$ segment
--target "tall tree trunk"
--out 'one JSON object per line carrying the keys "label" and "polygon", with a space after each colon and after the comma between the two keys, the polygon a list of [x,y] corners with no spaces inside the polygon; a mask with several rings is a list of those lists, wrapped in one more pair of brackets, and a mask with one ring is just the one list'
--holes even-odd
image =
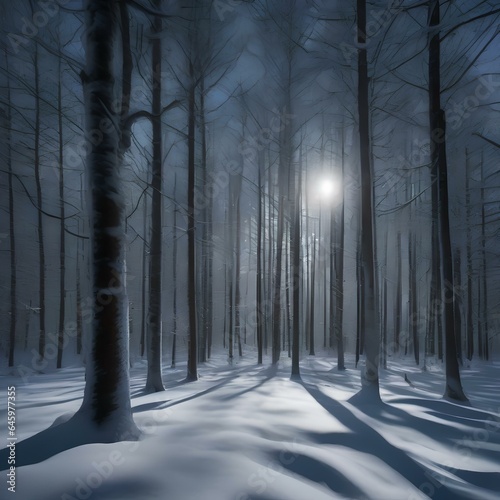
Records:
{"label": "tall tree trunk", "polygon": [[369,122],[369,83],[367,57],[366,15],[366,0],[357,0],[357,41],[359,45],[358,52],[358,107],[360,150],[361,186],[360,198],[361,206],[361,272],[363,279],[363,291],[364,347],[366,354],[366,364],[362,379],[364,387],[372,389],[379,395],[379,380],[378,371],[380,340],[380,328],[376,301],[374,228],[372,167],[370,160],[371,152]]}
{"label": "tall tree trunk", "polygon": [[471,206],[469,180],[469,169],[469,154],[467,148],[465,151],[466,170],[465,181],[466,205],[466,237],[467,279],[467,315],[466,319],[467,331],[467,360],[472,360],[474,349],[473,307],[472,282],[472,274],[473,270],[472,263],[471,221]]}
{"label": "tall tree trunk", "polygon": [[[9,239],[10,261],[10,320],[9,343],[9,356],[8,367],[14,366],[14,360],[16,337],[17,315],[17,277],[16,248],[14,204],[13,178],[11,141],[12,137],[11,122],[11,107],[7,106],[5,117],[5,129],[7,136],[6,144],[7,148],[6,156],[8,176],[9,210]],[[10,79],[7,82],[7,102],[11,103]],[[5,68],[8,74],[9,68],[7,51],[5,49],[5,59],[6,63]]]}
{"label": "tall tree trunk", "polygon": [[402,266],[401,243],[401,234],[399,230],[397,233],[397,245],[396,249],[397,269],[395,306],[394,329],[394,354],[400,354],[401,345],[400,338],[402,326]]}
{"label": "tall tree trunk", "polygon": [[241,294],[240,290],[241,272],[241,197],[240,193],[241,189],[241,176],[238,182],[237,180],[238,189],[237,187],[236,208],[236,214],[235,254],[235,328],[235,332],[238,344],[238,351],[239,357],[242,357],[241,334],[241,319],[240,315],[241,311]]}
{"label": "tall tree trunk", "polygon": [[[123,152],[120,146],[120,134],[116,127],[108,127],[100,142],[93,142],[87,153],[87,166],[92,199],[90,210],[93,215],[91,229],[93,274],[92,279],[94,302],[91,353],[88,360],[84,398],[80,412],[86,415],[104,431],[106,440],[135,439],[139,433],[132,419],[129,391],[129,380],[128,301],[126,291],[125,263],[124,204],[120,189],[120,180]],[[116,46],[119,30],[119,17],[118,4],[104,0],[86,0],[86,66],[84,78],[84,92],[87,115],[86,130],[88,134],[100,129],[106,121],[120,122],[114,105],[118,83],[115,73],[116,57],[120,52]]]}
{"label": "tall tree trunk", "polygon": [[148,285],[147,281],[148,271],[147,259],[148,249],[147,235],[148,231],[148,213],[147,196],[144,194],[143,211],[143,235],[144,233],[142,249],[142,268],[141,291],[141,326],[140,349],[140,354],[143,358],[146,348],[146,334],[148,317],[147,294],[147,289]]}
{"label": "tall tree trunk", "polygon": [[195,224],[194,212],[195,184],[195,94],[196,87],[193,64],[190,59],[189,63],[190,85],[188,93],[188,223],[187,227],[188,235],[188,284],[187,288],[188,300],[189,332],[188,362],[187,369],[187,381],[194,381],[198,379],[197,368],[197,335],[196,322],[197,318],[196,297],[196,285]]}
{"label": "tall tree trunk", "polygon": [[283,333],[283,350],[288,349],[288,357],[291,357],[291,322],[292,324],[291,315],[290,284],[291,281],[290,276],[290,249],[292,236],[290,227],[288,225],[286,230],[287,234],[285,240],[285,297],[286,305],[285,310],[286,322],[286,326]]}
{"label": "tall tree trunk", "polygon": [[[176,364],[177,333],[177,245],[177,205],[174,209],[173,226],[173,241],[172,274],[173,298],[173,319],[172,334],[173,336],[172,343],[171,368],[175,368]],[[174,203],[176,203],[176,175],[174,178]]]}
{"label": "tall tree trunk", "polygon": [[258,167],[258,194],[257,235],[257,242],[256,285],[256,322],[257,344],[257,364],[261,365],[263,361],[263,311],[262,309],[263,305],[262,294],[263,280],[262,257],[263,248],[262,247],[263,233],[263,202],[264,204],[262,193],[263,189],[262,182],[262,165],[260,160],[257,169]]}
{"label": "tall tree trunk", "polygon": [[272,322],[272,365],[276,364],[279,360],[280,356],[281,317],[281,289],[282,267],[282,252],[284,225],[285,198],[282,185],[279,185],[278,222],[276,240],[276,252],[275,259],[274,282]]}
{"label": "tall tree trunk", "polygon": [[[148,369],[145,390],[149,392],[158,392],[164,390],[162,379],[162,232],[163,192],[162,171],[163,167],[162,148],[161,98],[162,86],[161,73],[162,51],[161,44],[162,20],[161,16],[154,16],[152,23],[152,57],[151,61],[152,75],[152,177],[151,185],[152,189],[150,256],[149,299],[147,332],[148,342]],[[161,11],[161,0],[155,0],[155,7]]]}
{"label": "tall tree trunk", "polygon": [[[344,135],[342,132],[342,158],[340,182],[342,190],[340,208],[338,230],[338,235],[335,259],[335,269],[336,313],[336,319],[335,323],[338,354],[338,361],[337,366],[338,370],[345,370],[344,352],[343,331],[344,292],[343,286],[344,274],[344,249],[345,245],[344,228],[345,209],[344,184],[344,161],[345,157],[344,144]],[[333,217],[333,212],[331,216]]]}
{"label": "tall tree trunk", "polygon": [[38,49],[36,44],[35,49],[35,57],[34,61],[35,71],[35,132],[34,155],[34,163],[37,200],[37,230],[39,249],[39,355],[42,360],[45,354],[46,335],[45,300],[45,256],[44,235],[42,207],[43,204],[41,182],[40,165],[40,132],[41,128],[40,111]]}
{"label": "tall tree trunk", "polygon": [[485,200],[485,196],[484,192],[485,188],[484,167],[483,156],[481,153],[481,235],[481,245],[482,267],[483,274],[482,283],[482,294],[483,298],[482,303],[482,320],[484,337],[483,348],[483,353],[484,359],[489,360],[489,343],[488,302],[488,273],[486,253],[486,238],[485,229],[486,223]]}
{"label": "tall tree trunk", "polygon": [[297,184],[294,191],[294,203],[292,208],[293,222],[291,246],[292,271],[293,303],[293,321],[292,344],[292,360],[291,377],[296,379],[300,377],[299,355],[300,351],[300,286],[301,282],[300,249],[301,217],[302,173],[302,143],[301,145],[299,159],[299,164]]}
{"label": "tall tree trunk", "polygon": [[445,115],[441,105],[440,56],[440,7],[439,0],[431,0],[429,4],[429,26],[430,30],[429,57],[429,108],[431,151],[431,162],[433,171],[437,172],[437,179],[439,190],[439,204],[441,275],[443,288],[441,294],[444,304],[445,349],[446,355],[446,387],[444,396],[449,399],[466,402],[467,400],[462,388],[457,355],[454,315],[454,306],[456,298],[454,293],[449,211],[446,148],[446,126]]}
{"label": "tall tree trunk", "polygon": [[317,235],[313,234],[312,248],[311,271],[311,280],[310,287],[311,285],[310,298],[310,313],[308,329],[309,329],[309,355],[315,355],[315,340],[314,336],[315,322],[315,285],[316,263],[316,241]]}
{"label": "tall tree trunk", "polygon": [[[454,297],[454,317],[456,337],[457,357],[461,366],[463,364],[462,351],[462,297],[455,294]],[[457,248],[454,255],[453,266],[454,284],[457,290],[461,290],[462,285],[461,280],[461,253],[459,248]]]}
{"label": "tall tree trunk", "polygon": [[59,175],[60,227],[59,286],[59,312],[58,335],[57,368],[62,368],[62,361],[64,345],[65,315],[65,221],[64,176],[64,156],[63,129],[62,90],[62,85],[61,58],[58,58],[58,86],[57,95],[58,117],[58,153]]}

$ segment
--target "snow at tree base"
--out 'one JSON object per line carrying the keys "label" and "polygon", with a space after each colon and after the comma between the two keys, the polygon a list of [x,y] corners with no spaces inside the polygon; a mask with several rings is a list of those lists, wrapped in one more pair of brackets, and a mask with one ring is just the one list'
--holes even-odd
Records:
{"label": "snow at tree base", "polygon": [[0,499],[39,500],[499,500],[500,494],[500,147],[499,5],[497,0],[156,0],[23,0],[0,3],[0,475]]}

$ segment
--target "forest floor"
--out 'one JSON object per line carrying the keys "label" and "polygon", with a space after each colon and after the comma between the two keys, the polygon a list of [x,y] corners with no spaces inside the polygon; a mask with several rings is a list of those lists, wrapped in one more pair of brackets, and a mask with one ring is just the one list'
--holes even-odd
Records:
{"label": "forest floor", "polygon": [[[475,363],[462,371],[464,388],[473,407],[459,406],[443,400],[443,377],[440,362],[424,372],[407,361],[390,361],[388,369],[381,372],[381,402],[367,400],[357,394],[360,388],[360,374],[351,357],[346,359],[346,372],[338,372],[334,360],[326,356],[308,357],[301,362],[302,381],[290,381],[290,359],[281,360],[277,370],[256,366],[253,352],[229,367],[225,354],[219,353],[200,367],[200,380],[194,383],[184,383],[185,363],[164,371],[165,392],[147,395],[142,392],[145,382],[145,362],[136,362],[131,371],[131,388],[134,417],[144,436],[139,442],[83,445],[57,454],[40,463],[16,468],[16,495],[10,495],[4,475],[0,487],[0,499],[15,498],[22,500],[151,500],[324,500],[337,498],[386,500],[447,499],[499,500],[500,493],[500,362]],[[19,442],[51,426],[56,418],[79,408],[84,388],[84,369],[67,367],[58,372],[33,374],[26,380],[2,375],[0,417],[4,430],[6,421],[6,385],[16,385],[16,417]]]}

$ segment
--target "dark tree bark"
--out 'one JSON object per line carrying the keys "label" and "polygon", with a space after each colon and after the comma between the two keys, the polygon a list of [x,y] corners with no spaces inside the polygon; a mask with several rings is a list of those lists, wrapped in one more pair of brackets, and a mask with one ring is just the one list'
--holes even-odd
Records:
{"label": "dark tree bark", "polygon": [[[344,160],[345,156],[344,145],[344,137],[342,133],[342,163],[340,181],[342,190],[340,208],[338,230],[338,236],[335,255],[335,277],[336,305],[336,318],[335,323],[338,354],[337,359],[338,360],[337,367],[338,370],[345,370],[344,352],[343,331],[344,292],[343,286],[344,276],[344,249],[345,245],[344,228],[345,211],[344,190]],[[331,216],[333,219],[333,212]]]}
{"label": "dark tree bark", "polygon": [[300,351],[300,286],[301,282],[300,249],[301,217],[302,171],[302,147],[301,147],[298,173],[297,186],[295,190],[295,195],[292,213],[293,215],[293,222],[291,246],[293,299],[293,321],[292,344],[292,362],[291,377],[296,379],[300,377],[299,355]]}
{"label": "dark tree bark", "polygon": [[93,215],[91,227],[92,255],[92,286],[94,302],[91,350],[87,366],[85,393],[80,413],[89,415],[91,420],[104,432],[106,440],[136,439],[139,433],[133,421],[130,402],[128,366],[129,362],[128,317],[128,301],[126,291],[125,264],[124,206],[120,188],[120,171],[124,151],[121,147],[123,138],[117,127],[109,126],[111,122],[120,123],[120,118],[114,106],[119,81],[116,76],[115,59],[121,48],[117,42],[119,26],[119,4],[105,0],[86,0],[86,67],[84,75],[84,92],[87,115],[86,130],[88,134],[102,129],[104,122],[108,124],[102,135],[102,140],[90,143],[86,163],[92,197],[91,211]]}
{"label": "dark tree bark", "polygon": [[65,212],[64,185],[64,154],[63,131],[62,89],[61,58],[58,58],[58,73],[59,77],[58,82],[57,96],[58,118],[58,153],[59,175],[60,225],[60,238],[59,275],[59,311],[58,334],[57,368],[61,368],[63,355],[65,327],[65,296],[66,292],[65,287]]}
{"label": "dark tree bark", "polygon": [[38,59],[38,47],[36,44],[35,49],[34,63],[35,71],[35,129],[34,150],[34,164],[37,199],[37,230],[39,250],[39,350],[38,348],[40,358],[43,359],[45,354],[46,335],[45,300],[45,252],[44,237],[43,214],[42,215],[43,204],[40,169],[40,133],[41,129],[40,108],[39,68]]}
{"label": "dark tree bark", "polygon": [[188,296],[189,338],[187,376],[187,381],[194,381],[198,379],[197,368],[197,328],[196,285],[195,224],[194,209],[195,185],[195,99],[196,83],[194,77],[194,69],[192,61],[189,61],[189,67],[190,85],[188,91],[188,203],[188,223],[187,227],[188,235],[188,285],[187,290]]}
{"label": "dark tree bark", "polygon": [[402,266],[401,243],[401,234],[399,230],[397,233],[397,241],[396,252],[397,266],[396,289],[394,327],[394,353],[399,354],[401,346],[400,343],[400,338],[402,326],[402,299],[403,301],[402,292]]}
{"label": "dark tree bark", "polygon": [[[171,368],[175,368],[176,364],[177,333],[177,206],[174,207],[173,222],[173,241],[172,274],[173,298],[173,308],[172,345],[171,364]],[[174,201],[176,197],[176,175],[174,178]]]}
{"label": "dark tree bark", "polygon": [[[152,74],[152,116],[151,120],[152,126],[152,194],[150,256],[149,299],[147,330],[148,344],[148,369],[145,390],[149,392],[158,392],[164,390],[162,379],[162,214],[163,210],[162,153],[162,133],[161,112],[162,108],[161,97],[162,86],[161,75],[162,51],[161,45],[162,17],[154,16],[152,23],[152,56],[151,60]],[[161,11],[161,0],[155,0],[154,6]]]}
{"label": "dark tree bark", "polygon": [[482,323],[484,336],[483,349],[483,356],[487,361],[489,358],[489,342],[488,301],[488,271],[486,253],[486,237],[485,230],[486,222],[485,199],[484,189],[485,190],[484,165],[483,158],[481,154],[481,204],[481,246],[482,268],[483,273],[482,282],[482,310],[480,314],[482,314]]}
{"label": "dark tree bark", "polygon": [[[462,355],[462,296],[454,295],[454,317],[456,337],[457,356],[461,366],[463,362]],[[455,251],[453,263],[453,268],[454,284],[457,290],[461,290],[462,285],[461,280],[461,253],[459,247]]]}
{"label": "dark tree bark", "polygon": [[[17,274],[16,251],[15,218],[14,212],[15,208],[14,203],[13,178],[11,140],[12,139],[11,120],[11,107],[8,106],[4,116],[0,117],[6,123],[2,124],[5,128],[7,137],[6,142],[7,149],[6,154],[7,169],[8,173],[9,221],[9,240],[10,262],[10,319],[9,342],[9,354],[8,367],[14,366],[15,345],[16,341],[17,311]],[[11,103],[10,79],[7,83],[7,102]],[[7,52],[5,50],[6,69],[8,74],[9,68]],[[3,109],[0,112],[3,116]]]}
{"label": "dark tree bark", "polygon": [[361,214],[361,273],[363,281],[363,305],[362,314],[364,322],[362,330],[364,334],[364,347],[366,354],[366,365],[363,375],[363,387],[372,389],[379,395],[379,380],[378,371],[380,340],[380,328],[376,301],[374,228],[372,169],[370,159],[371,155],[369,121],[369,84],[367,54],[366,17],[366,0],[357,0],[357,41],[359,46],[358,51],[358,114],[359,124],[361,184],[360,196]]}
{"label": "dark tree bark", "polygon": [[467,338],[467,360],[472,360],[474,349],[474,338],[473,315],[472,276],[473,269],[472,264],[472,253],[471,230],[471,206],[469,180],[469,155],[466,149],[465,154],[466,168],[465,183],[466,205],[466,240],[467,276],[467,311],[466,324],[467,330],[466,334]]}
{"label": "dark tree bark", "polygon": [[433,171],[437,172],[440,232],[440,253],[441,261],[442,293],[444,312],[446,367],[446,387],[444,396],[449,399],[465,402],[468,401],[462,389],[457,354],[454,315],[454,305],[456,298],[454,291],[450,229],[446,149],[446,126],[445,115],[441,105],[440,52],[440,9],[439,0],[432,0],[429,4],[429,17],[428,21],[430,30],[429,55],[429,110],[431,150],[431,167]]}
{"label": "dark tree bark", "polygon": [[[263,289],[263,275],[262,256],[263,250],[262,246],[263,234],[263,204],[264,202],[262,192],[264,188],[262,185],[262,172],[263,166],[260,160],[257,167],[258,179],[258,194],[257,235],[257,246],[256,250],[257,254],[256,273],[256,324],[257,346],[257,364],[261,365],[263,360],[263,314]],[[262,155],[258,158],[262,161]]]}
{"label": "dark tree bark", "polygon": [[311,268],[310,297],[310,312],[308,329],[309,335],[309,355],[315,355],[315,340],[314,336],[315,324],[315,286],[316,264],[316,243],[317,235],[313,233],[312,250]]}

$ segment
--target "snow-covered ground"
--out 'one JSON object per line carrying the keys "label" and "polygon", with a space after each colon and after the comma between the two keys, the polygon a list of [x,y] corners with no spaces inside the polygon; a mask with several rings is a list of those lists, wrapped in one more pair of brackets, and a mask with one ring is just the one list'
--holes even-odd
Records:
{"label": "snow-covered ground", "polygon": [[[39,463],[18,467],[16,471],[16,494],[9,493],[4,470],[0,493],[0,499],[37,500],[71,500],[75,499],[108,500],[324,500],[336,498],[387,500],[446,499],[500,499],[500,363],[476,364],[463,370],[463,384],[473,407],[463,407],[442,400],[443,382],[441,366],[436,365],[425,372],[407,362],[390,363],[388,371],[382,371],[382,404],[353,397],[360,389],[360,376],[351,359],[347,358],[347,372],[336,372],[334,360],[325,356],[305,358],[301,364],[302,382],[289,380],[290,362],[284,358],[276,372],[268,366],[256,367],[254,355],[250,353],[230,367],[222,352],[200,368],[200,381],[184,384],[185,366],[164,370],[166,392],[144,395],[145,363],[136,363],[131,372],[131,389],[135,420],[144,435],[139,442],[84,445],[58,453]],[[18,460],[21,441],[51,426],[56,417],[79,409],[83,392],[83,368],[66,368],[56,373],[30,375],[26,383],[13,376],[2,376],[1,427],[6,428],[6,385],[16,385]],[[52,437],[37,443],[49,455],[56,446]],[[403,378],[406,372],[411,385]]]}

